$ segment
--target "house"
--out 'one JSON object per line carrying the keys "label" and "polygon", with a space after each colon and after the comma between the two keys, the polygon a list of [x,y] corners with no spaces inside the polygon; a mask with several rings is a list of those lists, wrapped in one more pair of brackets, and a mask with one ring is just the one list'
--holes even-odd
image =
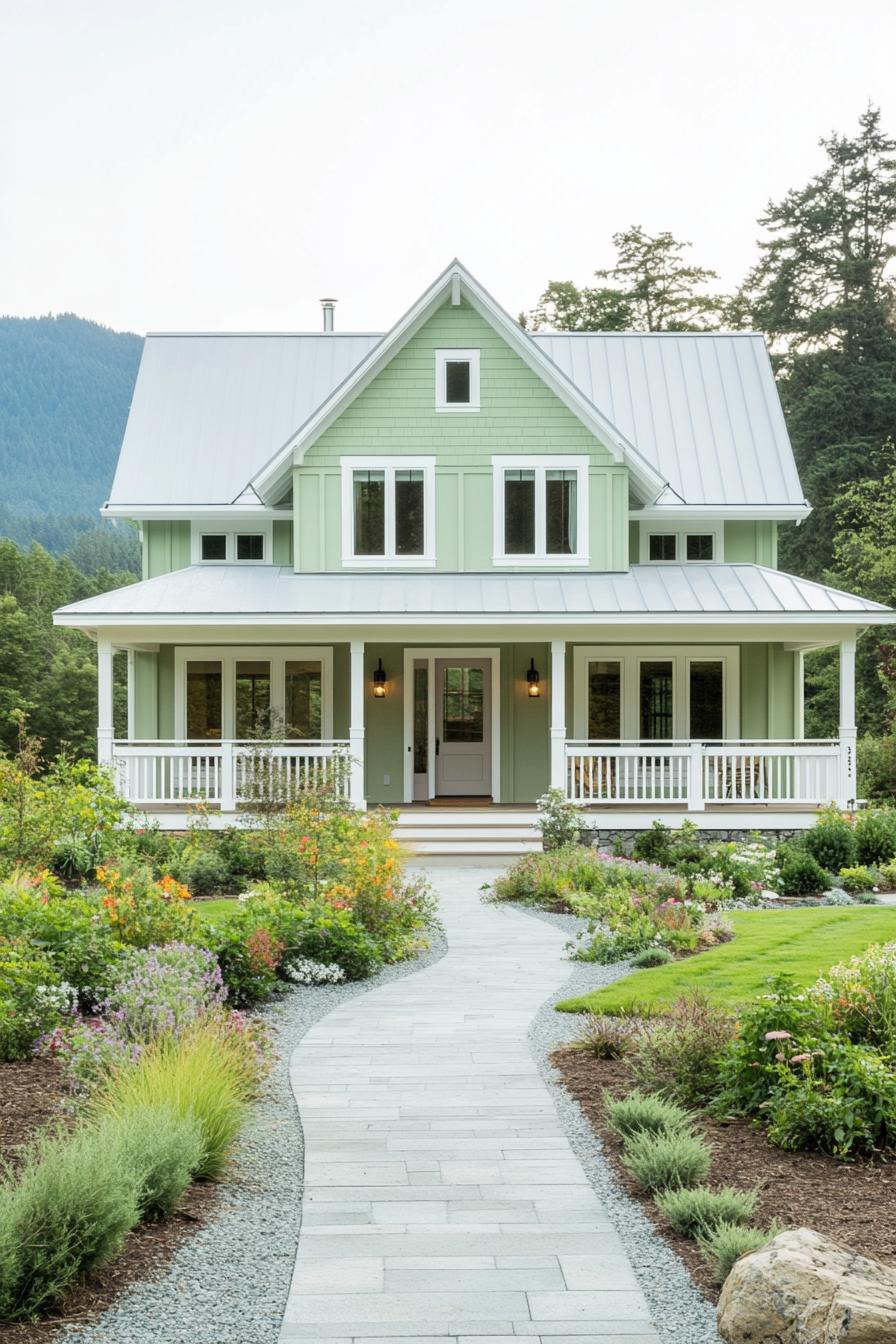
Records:
{"label": "house", "polygon": [[[479,825],[506,826],[552,784],[595,810],[605,825],[647,826],[656,815],[698,815],[704,828],[805,826],[819,804],[855,800],[854,660],[857,633],[894,615],[876,603],[777,570],[776,527],[808,516],[763,338],[754,334],[528,334],[454,261],[387,334],[337,332],[328,300],[322,333],[148,335],[106,517],[138,520],[143,538],[143,582],[61,608],[54,620],[95,637],[99,656],[99,759],[113,764],[127,796],[174,826],[197,797],[223,818],[237,811],[261,759],[273,779],[292,787],[322,776],[340,755],[351,760],[343,785],[357,806],[459,802],[476,809]],[[840,722],[837,740],[807,741],[803,732],[802,659],[806,649],[840,647]],[[112,674],[114,652],[127,651],[128,736],[113,737]]]}

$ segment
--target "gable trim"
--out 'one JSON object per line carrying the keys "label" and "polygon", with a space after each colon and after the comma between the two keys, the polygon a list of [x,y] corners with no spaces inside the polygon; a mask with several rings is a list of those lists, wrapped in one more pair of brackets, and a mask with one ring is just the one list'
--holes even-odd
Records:
{"label": "gable trim", "polygon": [[645,502],[653,502],[668,484],[624,436],[575,385],[456,259],[451,263],[382,340],[249,482],[264,502],[272,502],[286,486],[291,465],[302,460],[306,452],[389,363],[445,301],[460,293],[586,428],[605,446],[616,461],[628,467],[639,494]]}

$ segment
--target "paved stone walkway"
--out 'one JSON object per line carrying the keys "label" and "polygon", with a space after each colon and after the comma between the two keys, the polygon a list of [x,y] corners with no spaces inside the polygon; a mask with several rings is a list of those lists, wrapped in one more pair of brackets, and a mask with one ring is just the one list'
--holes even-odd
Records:
{"label": "paved stone walkway", "polygon": [[658,1336],[624,1251],[565,1136],[553,1104],[527,1046],[527,1029],[538,1008],[568,977],[562,932],[523,913],[481,903],[479,887],[495,870],[433,864],[429,873],[439,891],[450,952],[429,969],[346,1002],[311,1029],[293,1055],[292,1077],[305,1135],[305,1197],[298,1254],[281,1341],[398,1341],[404,1344],[508,1344],[508,1336],[525,1336],[527,1344],[656,1344]]}

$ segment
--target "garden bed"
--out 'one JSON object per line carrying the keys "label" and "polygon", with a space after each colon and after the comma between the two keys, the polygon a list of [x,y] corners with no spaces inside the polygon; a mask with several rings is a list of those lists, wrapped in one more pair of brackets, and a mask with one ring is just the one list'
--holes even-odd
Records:
{"label": "garden bed", "polygon": [[[817,1152],[786,1152],[770,1144],[762,1131],[743,1121],[721,1124],[701,1116],[698,1128],[714,1146],[709,1181],[712,1186],[761,1187],[756,1220],[764,1226],[774,1218],[788,1226],[807,1226],[876,1259],[896,1266],[896,1164],[883,1162],[844,1163]],[[604,1123],[602,1093],[604,1088],[620,1096],[635,1086],[625,1062],[596,1059],[583,1051],[569,1048],[556,1051],[551,1058],[570,1094],[576,1099],[601,1141],[618,1180],[628,1196],[639,1203],[647,1217],[684,1262],[695,1283],[709,1300],[716,1301],[719,1294],[695,1242],[676,1234],[656,1208],[652,1196],[646,1194],[621,1163],[622,1145]]]}

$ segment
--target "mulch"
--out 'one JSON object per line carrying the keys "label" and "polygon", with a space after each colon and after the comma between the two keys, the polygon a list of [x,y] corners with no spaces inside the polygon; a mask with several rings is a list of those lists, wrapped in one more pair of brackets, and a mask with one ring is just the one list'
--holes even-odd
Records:
{"label": "mulch", "polygon": [[[776,1219],[788,1227],[808,1227],[870,1257],[896,1266],[896,1162],[885,1161],[845,1163],[819,1153],[782,1151],[769,1143],[762,1130],[740,1120],[725,1124],[702,1118],[699,1127],[714,1147],[708,1184],[761,1188],[755,1221],[764,1226]],[[555,1052],[552,1061],[603,1142],[604,1150],[625,1192],[634,1199],[683,1261],[699,1289],[714,1303],[719,1293],[694,1243],[676,1234],[658,1212],[651,1196],[646,1196],[621,1163],[622,1146],[604,1125],[601,1091],[623,1094],[635,1086],[624,1061],[600,1061],[582,1051],[566,1048]]]}
{"label": "mulch", "polygon": [[[120,1254],[79,1284],[48,1318],[32,1323],[0,1325],[0,1344],[48,1344],[65,1325],[87,1325],[108,1309],[123,1290],[135,1282],[161,1277],[178,1247],[212,1218],[218,1200],[217,1188],[209,1183],[196,1183],[187,1190],[176,1211],[164,1222],[138,1225],[126,1240]],[[36,1059],[0,1065],[0,1159],[16,1169],[24,1146],[43,1128],[73,1123],[70,1097],[60,1067],[52,1060]]]}

